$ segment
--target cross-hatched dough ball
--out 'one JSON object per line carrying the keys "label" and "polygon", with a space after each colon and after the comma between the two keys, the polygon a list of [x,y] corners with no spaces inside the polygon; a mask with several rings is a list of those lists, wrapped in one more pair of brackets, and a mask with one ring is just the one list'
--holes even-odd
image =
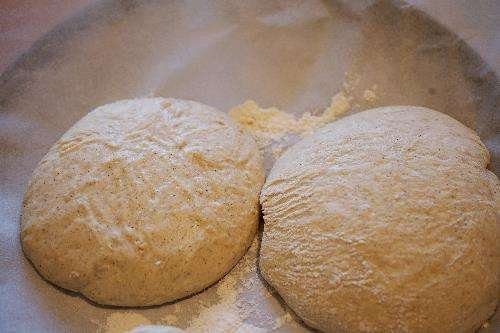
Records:
{"label": "cross-hatched dough ball", "polygon": [[276,163],[266,181],[260,197],[264,216],[264,229],[259,266],[263,275],[289,306],[310,326],[328,332],[473,332],[495,311],[499,292],[499,244],[498,191],[499,185],[497,177],[485,168],[490,160],[488,152],[474,132],[448,116],[426,108],[405,106],[374,109],[350,116],[326,126],[289,149]]}
{"label": "cross-hatched dough ball", "polygon": [[23,251],[43,277],[61,287],[81,293],[97,303],[124,306],[141,306],[158,304],[178,299],[199,291],[218,280],[236,264],[253,239],[258,223],[258,197],[264,178],[262,163],[257,146],[251,137],[244,133],[223,113],[200,103],[174,99],[151,98],[120,101],[97,108],[74,125],[50,150],[37,167],[25,195],[21,226]]}

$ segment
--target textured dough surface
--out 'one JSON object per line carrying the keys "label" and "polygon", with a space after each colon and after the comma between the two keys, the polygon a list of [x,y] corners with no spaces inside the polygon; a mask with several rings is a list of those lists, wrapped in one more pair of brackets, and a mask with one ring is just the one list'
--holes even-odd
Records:
{"label": "textured dough surface", "polygon": [[36,168],[25,195],[21,226],[21,237],[24,252],[43,277],[61,287],[78,292],[99,303],[126,306],[153,305],[175,300],[199,291],[216,281],[232,268],[244,253],[254,236],[258,222],[258,197],[264,178],[262,163],[256,144],[251,137],[244,133],[223,113],[200,103],[174,99],[150,98],[115,102],[95,109],[77,123],[54,145]]}
{"label": "textured dough surface", "polygon": [[494,312],[498,298],[499,274],[498,255],[499,251],[498,202],[498,178],[485,168],[489,161],[489,153],[474,132],[448,116],[426,108],[410,107],[387,107],[362,112],[332,123],[293,146],[277,161],[266,181],[260,197],[265,223],[260,255],[260,268],[264,277],[279,293],[290,307],[310,326],[329,332],[473,332]]}

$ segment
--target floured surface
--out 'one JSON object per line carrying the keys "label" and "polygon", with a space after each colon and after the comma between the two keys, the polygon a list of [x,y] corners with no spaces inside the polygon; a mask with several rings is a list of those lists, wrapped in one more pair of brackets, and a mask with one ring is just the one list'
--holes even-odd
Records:
{"label": "floured surface", "polygon": [[[170,324],[186,329],[203,310],[222,302],[216,294],[217,284],[199,294],[176,303],[145,309],[123,309],[98,307],[73,294],[63,292],[41,279],[21,253],[19,239],[19,215],[25,187],[36,165],[58,138],[76,121],[97,106],[117,100],[151,95],[171,96],[199,101],[226,111],[251,99],[264,108],[272,106],[292,114],[298,120],[305,111],[317,115],[328,107],[332,97],[344,90],[344,83],[351,87],[345,91],[351,99],[349,113],[376,106],[392,104],[424,105],[449,114],[476,130],[493,154],[492,166],[498,170],[498,113],[495,106],[498,95],[496,79],[486,66],[461,42],[423,16],[413,11],[381,2],[367,12],[349,12],[352,2],[292,1],[257,1],[228,3],[222,0],[208,2],[190,1],[182,2],[164,1],[138,2],[106,1],[73,20],[36,45],[33,51],[0,78],[0,267],[1,304],[7,304],[0,313],[0,330],[8,332],[21,331],[53,332],[62,331],[106,331],[107,319],[115,313],[138,313],[153,324]],[[264,286],[254,271],[244,279],[256,278],[248,297],[238,294],[237,299],[245,298],[259,304],[244,322],[253,327],[264,327],[272,331],[275,323],[293,321],[273,330],[277,332],[302,332],[307,330],[287,314],[280,302]],[[372,102],[365,101],[365,90],[372,90],[378,98]],[[269,155],[278,156],[288,145],[288,140],[282,140],[286,142]],[[489,331],[494,332],[497,324],[493,320]],[[371,1],[360,1],[365,9]]]}

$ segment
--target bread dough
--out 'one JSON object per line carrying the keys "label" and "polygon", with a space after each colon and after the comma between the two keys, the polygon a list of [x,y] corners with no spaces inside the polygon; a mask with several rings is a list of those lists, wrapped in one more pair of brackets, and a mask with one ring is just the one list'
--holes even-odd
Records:
{"label": "bread dough", "polygon": [[141,306],[158,304],[178,299],[199,291],[218,280],[236,264],[253,239],[258,223],[258,197],[264,178],[261,156],[253,139],[236,127],[230,118],[221,112],[200,103],[174,99],[151,98],[120,101],[97,108],[72,127],[50,150],[37,167],[25,195],[21,226],[22,249],[43,277],[61,287],[79,292],[97,303],[124,306]]}
{"label": "bread dough", "polygon": [[416,107],[387,107],[367,111],[344,118],[327,126],[293,146],[277,161],[266,181],[260,197],[265,221],[261,247],[260,268],[262,275],[278,292],[289,306],[310,326],[327,332],[473,332],[494,312],[499,292],[499,232],[495,193],[499,187],[498,178],[485,168],[489,161],[489,153],[474,132],[448,116],[429,109]]}

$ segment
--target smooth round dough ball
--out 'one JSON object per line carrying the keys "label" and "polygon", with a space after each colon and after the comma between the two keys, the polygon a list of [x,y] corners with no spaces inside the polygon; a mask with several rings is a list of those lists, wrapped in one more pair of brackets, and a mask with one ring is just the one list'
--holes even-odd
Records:
{"label": "smooth round dough ball", "polygon": [[265,222],[260,255],[260,269],[263,276],[278,292],[289,306],[310,326],[328,332],[473,332],[495,311],[499,292],[499,234],[498,201],[495,197],[499,187],[498,178],[485,168],[490,160],[488,152],[475,133],[447,115],[425,108],[404,106],[373,109],[347,117],[326,126],[292,147],[277,161],[264,185],[260,198]]}
{"label": "smooth round dough ball", "polygon": [[149,98],[120,101],[97,108],[74,125],[50,150],[35,170],[25,196],[21,225],[21,239],[24,252],[42,276],[60,287],[81,293],[97,303],[124,306],[147,306],[172,301],[200,291],[225,275],[239,260],[253,239],[259,219],[258,197],[264,178],[261,156],[253,139],[241,130],[223,113],[200,103],[175,99]]}

